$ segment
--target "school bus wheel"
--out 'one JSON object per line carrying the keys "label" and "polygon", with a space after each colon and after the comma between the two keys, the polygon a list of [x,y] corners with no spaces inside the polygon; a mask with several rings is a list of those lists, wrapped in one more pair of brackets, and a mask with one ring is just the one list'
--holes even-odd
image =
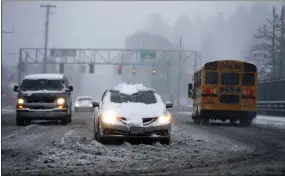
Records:
{"label": "school bus wheel", "polygon": [[240,119],[239,121],[241,126],[250,126],[252,122],[252,119]]}

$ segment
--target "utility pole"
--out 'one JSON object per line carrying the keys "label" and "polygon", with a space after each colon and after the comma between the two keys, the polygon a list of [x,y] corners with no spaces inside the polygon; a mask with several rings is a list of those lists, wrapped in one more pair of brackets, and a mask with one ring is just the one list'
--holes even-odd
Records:
{"label": "utility pole", "polygon": [[182,39],[180,36],[179,47],[179,59],[178,68],[179,66],[178,71],[178,94],[177,101],[179,108],[180,106],[180,90],[181,84],[180,86],[181,82],[181,68],[182,52]]}
{"label": "utility pole", "polygon": [[45,47],[44,52],[44,63],[43,61],[44,67],[44,73],[46,73],[46,69],[47,55],[48,39],[49,19],[50,12],[50,8],[56,8],[56,6],[54,5],[40,5],[40,7],[45,8],[46,8],[46,15],[45,30],[45,44],[44,49]]}

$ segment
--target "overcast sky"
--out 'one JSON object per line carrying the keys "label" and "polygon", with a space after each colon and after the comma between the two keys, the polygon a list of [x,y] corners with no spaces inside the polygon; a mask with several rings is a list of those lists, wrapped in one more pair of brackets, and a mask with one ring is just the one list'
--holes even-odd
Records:
{"label": "overcast sky", "polygon": [[17,53],[20,47],[44,47],[44,31],[45,9],[40,7],[40,4],[49,4],[56,5],[58,9],[52,9],[52,14],[50,17],[50,30],[49,47],[76,48],[123,48],[125,37],[145,27],[148,15],[155,13],[159,13],[172,25],[176,18],[182,14],[188,14],[191,19],[195,20],[198,16],[207,18],[222,11],[226,17],[236,9],[237,5],[242,4],[249,7],[253,2],[224,2],[220,1],[214,2],[208,2],[204,1],[200,2],[126,2],[91,2],[87,1],[79,2],[71,2],[65,1],[57,2],[53,1],[31,2],[24,2],[20,1],[14,2],[8,2],[6,1],[2,3],[2,29],[9,30],[14,29],[15,34],[2,34],[2,49],[3,57],[7,57],[15,59],[15,56],[8,56],[7,52]]}

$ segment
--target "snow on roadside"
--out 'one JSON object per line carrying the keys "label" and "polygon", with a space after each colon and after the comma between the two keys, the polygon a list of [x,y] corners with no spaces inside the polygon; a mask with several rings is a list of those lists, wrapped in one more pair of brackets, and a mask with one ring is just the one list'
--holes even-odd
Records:
{"label": "snow on roadside", "polygon": [[15,109],[11,107],[4,107],[6,108],[2,108],[1,111],[2,114],[6,114],[15,113]]}
{"label": "snow on roadside", "polygon": [[285,129],[285,118],[283,117],[266,116],[262,116],[258,115],[256,119],[254,119],[253,123],[259,125],[265,125],[269,127],[271,127]]}

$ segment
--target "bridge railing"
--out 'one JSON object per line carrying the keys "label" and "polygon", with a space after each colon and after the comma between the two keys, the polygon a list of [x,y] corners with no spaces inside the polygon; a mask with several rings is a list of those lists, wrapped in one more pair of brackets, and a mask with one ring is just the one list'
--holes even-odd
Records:
{"label": "bridge railing", "polygon": [[285,117],[285,101],[258,101],[257,104],[257,108],[258,114],[265,115],[281,116]]}

